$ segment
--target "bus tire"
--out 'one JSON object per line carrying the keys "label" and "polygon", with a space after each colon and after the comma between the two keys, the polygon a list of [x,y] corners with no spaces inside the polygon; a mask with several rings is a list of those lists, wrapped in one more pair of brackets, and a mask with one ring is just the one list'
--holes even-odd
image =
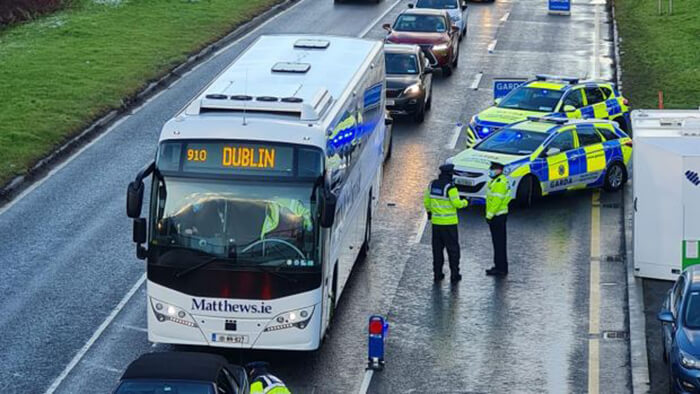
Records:
{"label": "bus tire", "polygon": [[329,309],[330,307],[329,315],[328,324],[324,333],[323,339],[324,343],[330,336],[330,331],[332,330],[334,317],[336,308],[337,292],[337,276],[338,264],[337,260],[334,269],[332,283],[330,300],[330,304]]}
{"label": "bus tire", "polygon": [[369,253],[371,241],[372,218],[371,211],[372,198],[372,194],[370,191],[367,210],[367,214],[366,221],[364,238],[359,257],[361,261],[364,261]]}
{"label": "bus tire", "polygon": [[393,132],[392,135],[390,137],[389,145],[387,149],[387,153],[386,153],[384,161],[386,162],[387,161],[391,158],[393,147]]}
{"label": "bus tire", "polygon": [[530,208],[533,204],[541,195],[541,191],[538,183],[535,177],[531,175],[527,175],[519,182],[515,198],[517,206],[524,209]]}

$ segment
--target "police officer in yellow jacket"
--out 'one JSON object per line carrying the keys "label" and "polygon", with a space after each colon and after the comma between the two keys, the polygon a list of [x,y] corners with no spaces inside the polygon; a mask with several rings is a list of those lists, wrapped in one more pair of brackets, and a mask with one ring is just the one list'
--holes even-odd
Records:
{"label": "police officer in yellow jacket", "polygon": [[267,363],[263,362],[254,362],[247,365],[250,370],[249,374],[250,376],[250,394],[290,394],[290,392],[284,383],[278,378],[271,374],[267,370]]}
{"label": "police officer in yellow jacket", "polygon": [[439,281],[445,278],[442,270],[444,262],[443,250],[447,249],[452,283],[462,279],[459,270],[460,248],[458,234],[458,220],[457,209],[468,207],[468,202],[459,198],[458,191],[452,183],[453,167],[452,163],[440,166],[440,174],[438,179],[432,180],[424,194],[424,204],[432,224],[432,244],[434,280]]}
{"label": "police officer in yellow jacket", "polygon": [[511,191],[508,180],[503,173],[504,165],[492,161],[489,172],[490,180],[487,185],[486,202],[486,219],[490,229],[494,251],[494,267],[486,270],[486,275],[503,276],[508,275],[508,268],[506,238],[506,223]]}

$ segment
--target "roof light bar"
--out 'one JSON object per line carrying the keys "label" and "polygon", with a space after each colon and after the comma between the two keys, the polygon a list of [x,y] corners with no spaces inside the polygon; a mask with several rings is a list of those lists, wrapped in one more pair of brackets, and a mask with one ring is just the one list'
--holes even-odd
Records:
{"label": "roof light bar", "polygon": [[574,84],[579,83],[580,79],[578,79],[580,78],[559,76],[546,74],[537,74],[535,78],[539,81],[556,80],[567,82],[570,84]]}
{"label": "roof light bar", "polygon": [[569,120],[568,118],[564,118],[552,116],[529,116],[528,115],[527,120],[535,122],[544,122],[560,124],[566,124]]}

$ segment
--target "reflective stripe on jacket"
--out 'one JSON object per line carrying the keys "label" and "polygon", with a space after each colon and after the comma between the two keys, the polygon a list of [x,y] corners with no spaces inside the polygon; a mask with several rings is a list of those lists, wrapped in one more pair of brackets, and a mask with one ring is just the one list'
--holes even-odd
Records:
{"label": "reflective stripe on jacket", "polygon": [[459,198],[459,194],[456,188],[450,183],[438,181],[432,181],[429,185],[424,194],[424,205],[427,211],[431,216],[431,223],[435,225],[453,225],[458,224],[458,220],[457,209],[468,207],[468,202]]}
{"label": "reflective stripe on jacket", "polygon": [[510,187],[507,179],[505,175],[501,174],[487,183],[486,204],[486,219],[490,219],[496,216],[506,214],[508,213],[508,205],[511,199],[510,194]]}

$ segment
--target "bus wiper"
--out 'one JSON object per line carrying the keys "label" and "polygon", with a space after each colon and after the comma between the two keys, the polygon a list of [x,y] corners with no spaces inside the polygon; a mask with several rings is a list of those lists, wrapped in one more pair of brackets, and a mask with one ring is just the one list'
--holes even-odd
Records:
{"label": "bus wiper", "polygon": [[260,269],[262,271],[284,279],[292,283],[298,283],[298,280],[288,275],[282,273],[277,270],[268,267],[262,266],[257,266],[256,268]]}
{"label": "bus wiper", "polygon": [[217,256],[214,256],[200,263],[190,267],[184,269],[176,273],[175,275],[178,279],[205,266],[217,261],[224,261],[236,263],[236,259]]}

